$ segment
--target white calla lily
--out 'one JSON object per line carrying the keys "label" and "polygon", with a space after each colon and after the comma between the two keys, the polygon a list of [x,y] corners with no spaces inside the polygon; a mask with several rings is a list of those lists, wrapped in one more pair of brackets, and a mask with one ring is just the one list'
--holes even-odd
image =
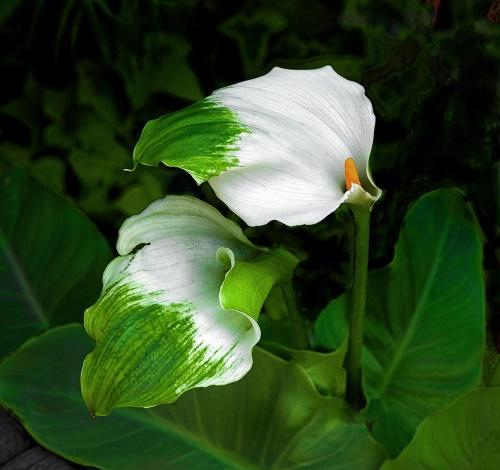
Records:
{"label": "white calla lily", "polygon": [[[219,198],[249,225],[263,225],[274,219],[291,226],[317,223],[334,211],[344,202],[369,206],[380,197],[381,192],[372,179],[368,164],[374,134],[375,118],[370,101],[365,95],[363,87],[338,75],[330,66],[312,70],[291,70],[276,68],[264,76],[219,89],[210,96],[188,108],[162,117],[147,124],[134,152],[134,162],[149,165],[164,164],[185,169],[200,183],[207,180]],[[359,169],[359,177],[346,181],[346,162],[349,158],[350,167]]]}
{"label": "white calla lily", "polygon": [[[252,366],[252,349],[261,336],[256,320],[265,298],[275,283],[290,275],[298,260],[283,250],[271,251],[256,247],[243,234],[240,228],[206,203],[188,196],[168,196],[153,203],[140,214],[127,219],[120,230],[117,249],[120,256],[110,263],[103,276],[103,291],[96,304],[85,312],[85,329],[96,341],[96,347],[85,360],[82,372],[82,392],[90,410],[96,414],[107,414],[113,407],[134,406],[147,407],[170,402],[190,388],[226,384],[239,380]],[[271,256],[278,257],[269,263]]]}

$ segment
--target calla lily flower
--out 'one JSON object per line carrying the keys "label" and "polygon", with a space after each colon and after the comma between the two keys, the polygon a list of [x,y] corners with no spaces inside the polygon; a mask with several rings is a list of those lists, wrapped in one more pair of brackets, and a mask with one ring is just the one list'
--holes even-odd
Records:
{"label": "calla lily flower", "polygon": [[168,166],[183,168],[200,184],[207,180],[219,198],[250,226],[265,224],[274,219],[290,226],[317,223],[334,211],[343,203],[360,204],[370,207],[382,192],[375,185],[370,173],[368,162],[373,140],[375,120],[370,101],[365,95],[363,87],[338,75],[330,66],[312,70],[291,70],[275,68],[264,76],[225,87],[187,108],[148,122],[134,151],[134,164],[156,165],[161,162]]}
{"label": "calla lily flower", "polygon": [[108,265],[103,276],[103,291],[96,304],[86,310],[84,323],[88,334],[96,340],[95,349],[85,358],[81,380],[83,396],[92,414],[106,415],[115,407],[133,406],[148,407],[173,401],[189,388],[226,384],[239,380],[252,366],[252,349],[261,336],[257,321],[263,302],[274,284],[291,275],[298,259],[284,250],[269,251],[253,245],[243,234],[240,228],[206,203],[188,196],[169,196],[153,203],[140,214],[127,219],[120,230],[117,246],[119,256]]}

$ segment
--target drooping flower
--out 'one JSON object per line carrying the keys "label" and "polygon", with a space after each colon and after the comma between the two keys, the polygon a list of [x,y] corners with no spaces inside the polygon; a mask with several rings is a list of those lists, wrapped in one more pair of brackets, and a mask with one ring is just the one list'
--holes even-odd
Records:
{"label": "drooping flower", "polygon": [[[334,211],[344,202],[370,206],[382,194],[371,177],[368,162],[373,140],[375,119],[369,99],[365,96],[363,87],[338,75],[330,66],[312,70],[289,70],[275,67],[266,75],[219,89],[208,97],[187,108],[148,122],[134,151],[134,164],[157,165],[160,161],[168,166],[183,168],[200,184],[207,180],[219,198],[249,225],[262,225],[272,220],[277,220],[291,226],[317,223]],[[346,185],[346,169],[353,176]]]}
{"label": "drooping flower", "polygon": [[239,227],[205,202],[186,196],[169,196],[153,203],[140,214],[127,219],[121,228],[117,245],[119,256],[108,265],[103,276],[103,291],[97,302],[85,312],[85,329],[96,341],[95,349],[85,358],[81,379],[83,396],[91,412],[98,415],[108,414],[112,408],[130,406],[148,407],[173,401],[189,388],[228,384],[238,380],[251,368],[253,347],[260,339],[260,331],[256,321],[263,303],[272,286],[290,275],[298,262],[293,255],[281,249],[272,251],[257,247],[246,238]]}

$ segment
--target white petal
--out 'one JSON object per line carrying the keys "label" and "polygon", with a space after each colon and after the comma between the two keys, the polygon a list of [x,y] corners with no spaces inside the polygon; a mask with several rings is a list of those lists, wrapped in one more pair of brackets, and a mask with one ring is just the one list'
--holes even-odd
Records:
{"label": "white petal", "polygon": [[344,163],[346,158],[353,157],[359,170],[362,187],[377,199],[381,192],[372,183],[368,168],[368,160],[373,140],[375,119],[370,102],[364,93],[363,87],[340,76],[329,66],[314,70],[290,70],[275,68],[265,76],[230,86],[214,92],[210,99],[233,112],[247,132],[242,133],[235,145],[238,165],[208,180],[217,195],[249,225],[262,225],[272,220],[277,220],[288,225],[313,224],[318,222],[336,209],[344,201],[345,186]]}

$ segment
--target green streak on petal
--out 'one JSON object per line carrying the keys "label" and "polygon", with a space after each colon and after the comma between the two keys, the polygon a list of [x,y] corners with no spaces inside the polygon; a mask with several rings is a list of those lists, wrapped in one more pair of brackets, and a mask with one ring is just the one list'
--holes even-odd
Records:
{"label": "green streak on petal", "polygon": [[134,150],[134,164],[139,163],[150,166],[156,166],[160,161],[168,166],[181,168],[188,172],[200,184],[239,164],[236,154],[238,149],[237,142],[241,134],[250,131],[239,122],[237,115],[229,109],[219,104],[209,97],[202,100],[184,109],[163,116],[147,123]]}
{"label": "green streak on petal", "polygon": [[283,279],[291,277],[299,261],[293,254],[282,248],[264,252],[249,261],[235,260],[233,252],[226,248],[220,248],[217,253],[217,258],[229,268],[220,290],[220,302],[223,308],[246,313],[254,319],[258,319],[262,307],[272,288]]}
{"label": "green streak on petal", "polygon": [[181,393],[218,374],[224,369],[230,350],[222,358],[214,359],[212,350],[195,342],[197,331],[193,321],[195,306],[186,301],[166,305],[158,303],[158,293],[145,293],[141,287],[127,283],[127,276],[120,276],[105,291],[97,303],[85,312],[85,326],[88,334],[96,340],[96,348],[85,359],[81,379],[83,396],[90,410],[97,415],[108,415],[112,408],[129,406],[144,407],[175,401]]}

